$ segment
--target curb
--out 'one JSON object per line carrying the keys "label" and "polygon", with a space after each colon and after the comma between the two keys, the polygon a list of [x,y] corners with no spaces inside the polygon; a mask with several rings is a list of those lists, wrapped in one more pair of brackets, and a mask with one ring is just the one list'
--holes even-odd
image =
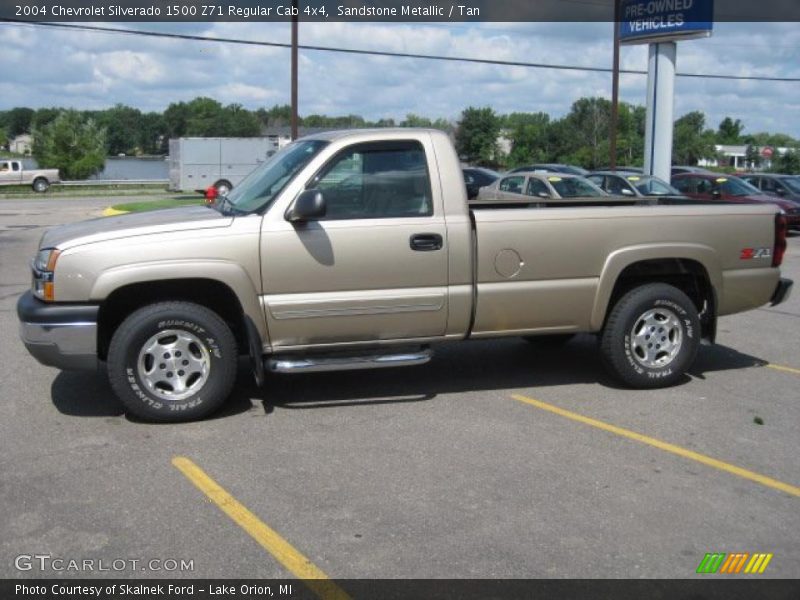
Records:
{"label": "curb", "polygon": [[102,211],[102,215],[107,217],[108,216],[115,216],[129,213],[129,211],[119,210],[115,209],[112,207],[107,207]]}

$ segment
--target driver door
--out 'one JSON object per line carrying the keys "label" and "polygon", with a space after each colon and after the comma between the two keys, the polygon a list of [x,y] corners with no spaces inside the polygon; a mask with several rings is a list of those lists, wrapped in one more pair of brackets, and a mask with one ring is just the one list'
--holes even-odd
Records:
{"label": "driver door", "polygon": [[433,159],[420,142],[413,140],[356,144],[338,152],[305,187],[323,192],[327,214],[318,220],[296,223],[275,220],[262,234],[262,271],[266,317],[273,348],[284,348],[440,337],[445,335],[447,316],[447,237],[442,205],[434,203],[429,172],[435,172]]}

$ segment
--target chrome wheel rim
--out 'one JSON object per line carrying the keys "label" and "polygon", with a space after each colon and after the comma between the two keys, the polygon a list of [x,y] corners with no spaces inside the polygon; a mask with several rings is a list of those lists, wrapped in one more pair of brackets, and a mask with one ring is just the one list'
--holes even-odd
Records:
{"label": "chrome wheel rim", "polygon": [[186,330],[162,330],[149,338],[141,348],[137,362],[138,376],[149,392],[160,399],[170,401],[179,401],[196,394],[208,381],[211,366],[210,355],[202,341],[192,333]]}
{"label": "chrome wheel rim", "polygon": [[672,363],[680,351],[683,341],[683,326],[677,315],[670,309],[660,307],[646,311],[636,319],[631,330],[629,348],[634,359],[643,366],[653,369],[660,369]]}

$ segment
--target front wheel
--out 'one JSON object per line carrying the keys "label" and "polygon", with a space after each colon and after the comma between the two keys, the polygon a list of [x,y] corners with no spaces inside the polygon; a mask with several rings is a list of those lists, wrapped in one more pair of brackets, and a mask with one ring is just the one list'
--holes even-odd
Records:
{"label": "front wheel", "polygon": [[203,418],[218,409],[228,397],[235,381],[237,362],[237,344],[229,327],[216,313],[202,306],[186,302],[161,302],[139,309],[126,318],[113,335],[108,354],[108,372],[111,385],[129,413],[149,421],[187,421]]}
{"label": "front wheel", "polygon": [[47,191],[50,186],[49,182],[46,178],[40,177],[34,180],[32,186],[33,190],[38,193],[43,193]]}
{"label": "front wheel", "polygon": [[658,388],[673,385],[679,381],[694,361],[699,346],[700,324],[697,310],[692,301],[681,290],[666,284],[646,284],[632,290],[623,296],[612,309],[600,338],[600,346],[603,360],[608,370],[627,385],[636,388]]}

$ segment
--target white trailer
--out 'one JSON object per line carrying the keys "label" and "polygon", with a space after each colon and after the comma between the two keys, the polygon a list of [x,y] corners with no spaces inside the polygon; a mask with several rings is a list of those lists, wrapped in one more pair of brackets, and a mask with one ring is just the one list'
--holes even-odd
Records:
{"label": "white trailer", "polygon": [[170,189],[174,191],[192,190],[201,192],[213,185],[220,195],[225,195],[255,168],[278,150],[277,142],[266,137],[248,138],[210,138],[188,137],[169,140],[169,167]]}

